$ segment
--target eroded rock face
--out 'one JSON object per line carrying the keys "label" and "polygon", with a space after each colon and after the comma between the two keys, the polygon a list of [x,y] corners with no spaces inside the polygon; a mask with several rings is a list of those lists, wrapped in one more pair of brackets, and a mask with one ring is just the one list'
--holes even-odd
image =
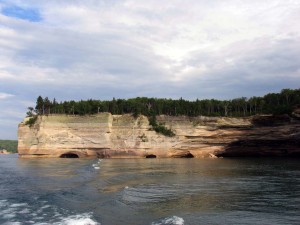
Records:
{"label": "eroded rock face", "polygon": [[166,116],[158,116],[156,120],[177,133],[175,137],[167,137],[152,130],[147,117],[143,116],[135,118],[130,115],[112,115],[108,113],[101,113],[96,115],[86,116],[54,115],[40,116],[35,124],[31,127],[25,125],[26,119],[19,124],[18,135],[18,150],[20,157],[70,157],[129,158],[146,158],[147,156],[180,158],[185,157],[201,157],[257,155],[275,155],[280,156],[293,155],[299,155],[300,149],[299,143],[300,127],[298,122],[286,117],[277,122],[269,122],[275,119],[269,117],[249,118],[196,117],[192,118],[181,116],[176,117]]}

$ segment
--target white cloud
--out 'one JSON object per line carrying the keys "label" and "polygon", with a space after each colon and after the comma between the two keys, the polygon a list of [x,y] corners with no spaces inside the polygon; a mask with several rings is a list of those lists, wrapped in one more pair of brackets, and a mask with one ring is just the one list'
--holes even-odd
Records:
{"label": "white cloud", "polygon": [[[90,0],[82,1],[11,0],[0,3],[0,9],[7,5],[36,9],[41,17],[41,21],[33,22],[0,15],[0,93],[15,93],[14,100],[34,102],[38,95],[55,97],[59,100],[89,98],[133,97],[142,95],[159,97],[212,98],[228,98],[242,96],[258,95],[288,87],[295,89],[300,82],[300,38],[299,19],[300,2],[293,0],[257,0],[247,1],[229,0],[225,1],[221,0],[210,1],[206,0],[176,0],[168,2],[153,0]],[[26,107],[6,103],[5,107],[12,107],[14,111],[19,109],[20,113],[25,113]]]}
{"label": "white cloud", "polygon": [[0,100],[4,100],[10,98],[10,97],[14,97],[14,95],[6,93],[4,93],[0,92]]}

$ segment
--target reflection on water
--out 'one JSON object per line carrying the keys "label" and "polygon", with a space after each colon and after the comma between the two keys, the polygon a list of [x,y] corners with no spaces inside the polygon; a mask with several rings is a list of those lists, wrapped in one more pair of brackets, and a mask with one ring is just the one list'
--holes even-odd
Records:
{"label": "reflection on water", "polygon": [[[88,223],[93,224],[133,224],[248,224],[298,224],[300,199],[300,164],[298,160],[288,159],[146,159],[106,159],[102,160],[72,159],[18,159],[14,156],[0,156],[0,210],[6,209],[5,213],[0,214],[0,224],[11,222],[19,222],[24,225],[29,221],[37,224],[43,222],[47,224],[66,224],[72,220],[84,221],[80,224]],[[19,213],[18,204],[23,204],[23,214]]]}

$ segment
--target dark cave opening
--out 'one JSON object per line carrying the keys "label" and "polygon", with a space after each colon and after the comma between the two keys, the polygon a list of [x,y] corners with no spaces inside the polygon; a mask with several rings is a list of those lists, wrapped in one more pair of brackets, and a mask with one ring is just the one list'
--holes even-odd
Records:
{"label": "dark cave opening", "polygon": [[194,158],[194,155],[190,153],[189,153],[182,158]]}
{"label": "dark cave opening", "polygon": [[146,155],[146,158],[156,158],[156,155],[152,154],[148,155]]}
{"label": "dark cave opening", "polygon": [[181,155],[175,158],[194,158],[194,155],[189,152],[188,153]]}
{"label": "dark cave opening", "polygon": [[67,153],[63,154],[59,157],[62,158],[78,158],[80,157],[76,154],[72,153]]}

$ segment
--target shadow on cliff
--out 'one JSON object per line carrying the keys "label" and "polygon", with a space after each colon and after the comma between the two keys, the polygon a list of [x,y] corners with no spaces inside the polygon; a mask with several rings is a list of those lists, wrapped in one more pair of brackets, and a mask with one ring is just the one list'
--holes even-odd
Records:
{"label": "shadow on cliff", "polygon": [[226,146],[224,151],[219,152],[215,155],[218,157],[300,157],[300,122],[299,118],[294,118],[287,115],[283,115],[279,116],[261,116],[253,117],[252,122],[253,126],[247,129],[241,130],[241,134],[237,141],[232,142]]}

